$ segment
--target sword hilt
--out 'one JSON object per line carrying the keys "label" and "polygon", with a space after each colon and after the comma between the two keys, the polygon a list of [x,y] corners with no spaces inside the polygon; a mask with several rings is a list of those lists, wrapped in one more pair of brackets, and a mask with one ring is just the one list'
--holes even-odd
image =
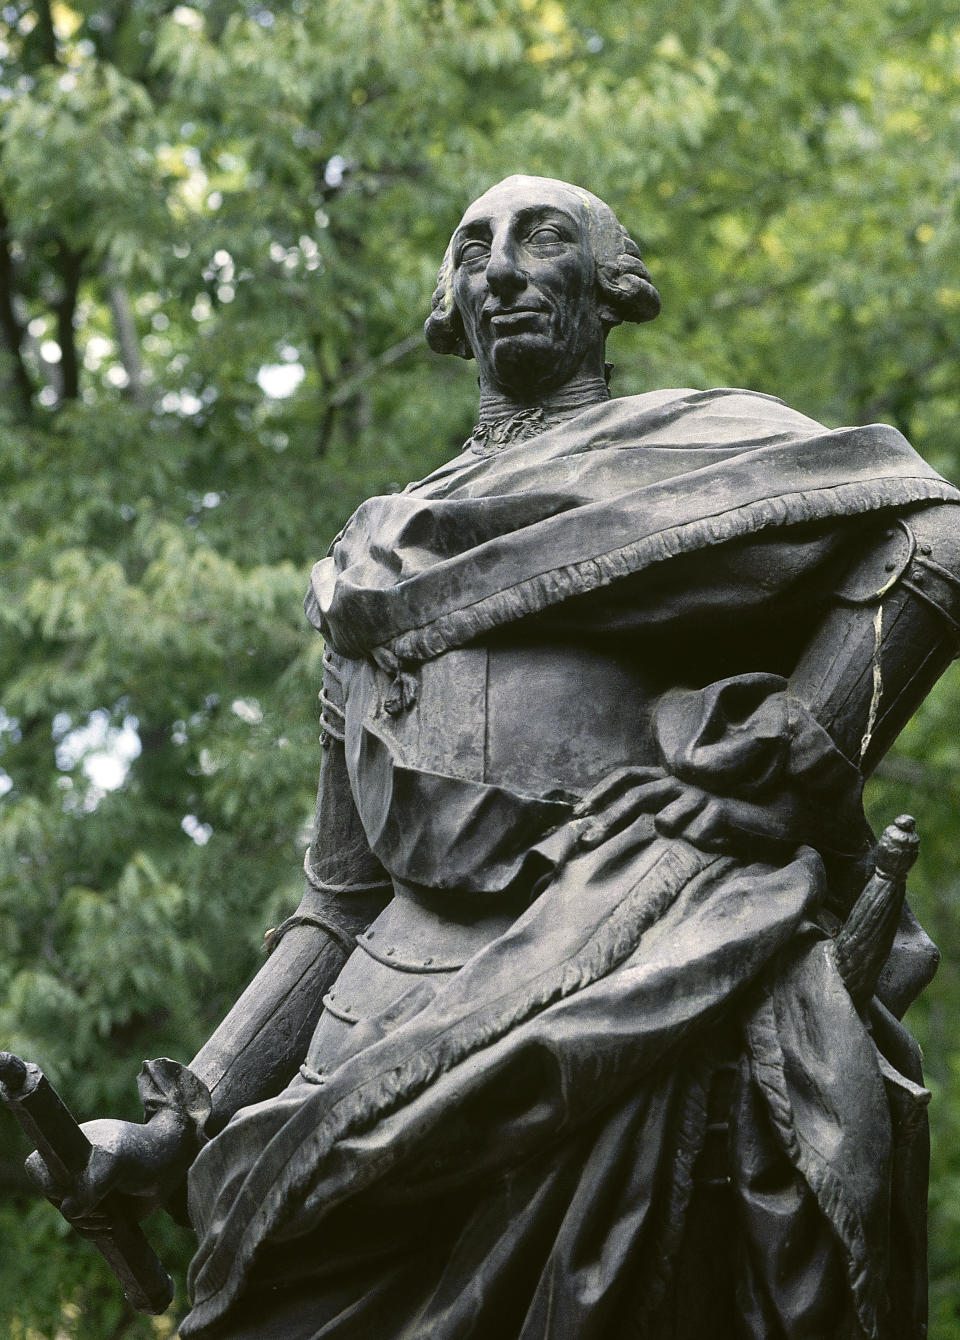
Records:
{"label": "sword hilt", "polygon": [[[93,1146],[40,1068],[11,1053],[0,1050],[0,1094],[42,1158],[55,1182],[66,1190],[87,1165]],[[129,1216],[119,1196],[111,1192],[97,1208],[106,1226],[83,1230],[82,1236],[93,1242],[115,1274],[129,1302],[136,1310],[154,1315],[166,1311],[173,1298],[173,1283],[136,1221]]]}
{"label": "sword hilt", "polygon": [[892,947],[906,892],[906,878],[916,859],[919,845],[915,820],[910,815],[901,815],[883,830],[873,856],[874,870],[836,937],[834,943],[838,969],[857,1008],[864,1008],[876,988],[880,973]]}

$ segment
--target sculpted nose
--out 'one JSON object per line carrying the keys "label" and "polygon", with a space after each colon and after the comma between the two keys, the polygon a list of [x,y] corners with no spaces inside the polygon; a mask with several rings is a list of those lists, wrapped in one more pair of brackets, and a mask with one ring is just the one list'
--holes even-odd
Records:
{"label": "sculpted nose", "polygon": [[493,244],[485,272],[487,283],[492,293],[498,297],[511,296],[526,286],[527,278],[520,266],[515,247],[508,241],[499,241],[495,240]]}

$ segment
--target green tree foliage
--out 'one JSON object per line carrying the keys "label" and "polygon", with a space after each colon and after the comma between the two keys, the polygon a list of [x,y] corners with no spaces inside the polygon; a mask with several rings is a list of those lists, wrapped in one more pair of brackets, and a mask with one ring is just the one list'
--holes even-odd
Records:
{"label": "green tree foliage", "polygon": [[[774,393],[830,424],[881,419],[900,426],[941,470],[959,475],[957,378],[960,19],[947,0],[878,0],[810,7],[801,0],[650,0],[642,6],[611,0],[202,0],[190,7],[157,0],[13,0],[0,9],[0,794],[0,1040],[43,1064],[81,1115],[136,1115],[136,1059],[165,1053],[187,1060],[257,965],[262,934],[299,899],[298,860],[313,805],[320,647],[299,614],[308,571],[359,499],[425,473],[457,447],[470,429],[475,388],[470,370],[427,353],[419,333],[445,242],[465,202],[502,175],[521,170],[580,181],[610,201],[639,238],[666,301],[656,325],[614,335],[615,390],[739,384]],[[936,1142],[932,1237],[934,1337],[960,1337],[960,1049],[949,1025],[960,1004],[960,924],[957,912],[958,684],[949,676],[908,731],[872,793],[878,823],[904,807],[920,813],[926,842],[914,897],[947,956],[938,984],[912,1017],[928,1048]],[[170,1335],[175,1322],[131,1317],[95,1254],[28,1193],[18,1171],[23,1142],[0,1115],[0,1330],[13,1336],[141,1337]],[[181,1273],[191,1239],[161,1216],[150,1230]]]}

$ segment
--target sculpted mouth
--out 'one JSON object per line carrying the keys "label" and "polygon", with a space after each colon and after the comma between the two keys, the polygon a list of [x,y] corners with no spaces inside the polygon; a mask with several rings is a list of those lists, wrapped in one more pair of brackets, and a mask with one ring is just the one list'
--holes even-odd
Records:
{"label": "sculpted mouth", "polygon": [[507,330],[520,329],[536,323],[548,315],[541,307],[520,307],[510,309],[498,309],[487,314],[487,319],[493,328],[500,331]]}

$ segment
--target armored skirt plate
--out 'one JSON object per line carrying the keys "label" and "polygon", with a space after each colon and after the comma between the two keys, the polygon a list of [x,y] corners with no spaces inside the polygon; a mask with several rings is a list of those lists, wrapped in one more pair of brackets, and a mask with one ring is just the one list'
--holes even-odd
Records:
{"label": "armored skirt plate", "polygon": [[[394,898],[365,932],[357,937],[358,945],[324,998],[322,1013],[309,1048],[305,1071],[323,1076],[341,1061],[388,1029],[393,1020],[381,1019],[401,998],[420,986],[417,999],[426,999],[425,987],[439,988],[465,961],[510,927],[521,909],[514,905],[467,907],[462,901],[443,891],[415,890],[396,881]],[[358,1034],[357,1025],[366,1025]]]}

